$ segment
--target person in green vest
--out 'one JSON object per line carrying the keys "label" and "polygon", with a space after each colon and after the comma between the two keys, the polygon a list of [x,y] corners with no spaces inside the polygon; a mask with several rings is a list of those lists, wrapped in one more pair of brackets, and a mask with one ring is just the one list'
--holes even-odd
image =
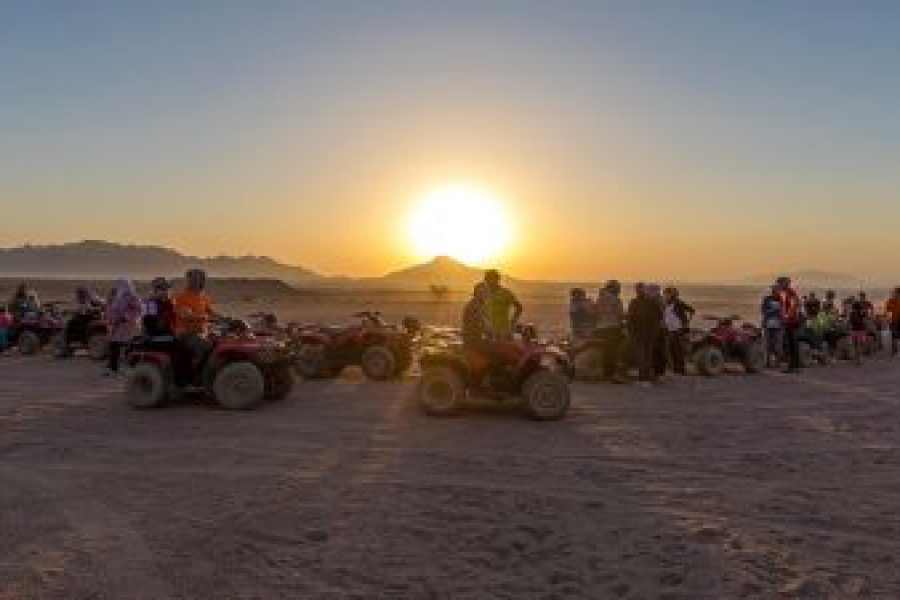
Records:
{"label": "person in green vest", "polygon": [[485,272],[484,281],[486,292],[486,310],[491,334],[495,338],[507,338],[511,336],[514,328],[523,310],[522,305],[511,290],[501,285],[501,276],[498,270],[491,269]]}

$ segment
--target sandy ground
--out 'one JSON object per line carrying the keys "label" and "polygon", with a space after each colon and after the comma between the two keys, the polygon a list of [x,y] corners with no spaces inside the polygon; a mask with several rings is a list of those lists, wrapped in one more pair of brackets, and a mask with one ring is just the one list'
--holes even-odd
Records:
{"label": "sandy ground", "polygon": [[0,356],[0,599],[243,599],[302,598],[306,599],[757,598],[900,598],[900,434],[900,360],[812,369],[798,377],[771,374],[671,381],[657,388],[576,385],[569,419],[542,425],[508,412],[480,412],[445,421],[421,416],[412,401],[413,380],[371,385],[352,372],[333,382],[303,382],[286,401],[249,413],[231,413],[192,403],[154,412],[133,411],[122,402],[120,382],[98,378],[98,366],[81,357],[70,361]]}

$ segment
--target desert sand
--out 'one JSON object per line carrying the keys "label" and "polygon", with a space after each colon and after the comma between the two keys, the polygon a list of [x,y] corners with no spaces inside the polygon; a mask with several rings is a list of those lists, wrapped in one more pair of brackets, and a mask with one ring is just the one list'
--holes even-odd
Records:
{"label": "desert sand", "polygon": [[351,370],[336,381],[300,383],[288,400],[249,413],[230,413],[194,402],[152,412],[133,411],[123,402],[121,381],[99,378],[99,366],[85,358],[62,361],[6,355],[0,361],[0,599],[417,599],[660,598],[673,599],[778,598],[891,599],[900,597],[900,434],[900,362],[876,358],[860,367],[844,364],[808,370],[796,378],[775,373],[671,380],[656,388],[574,384],[572,410],[564,422],[535,424],[512,412],[477,412],[444,421],[421,416],[413,401],[414,379],[373,385]]}

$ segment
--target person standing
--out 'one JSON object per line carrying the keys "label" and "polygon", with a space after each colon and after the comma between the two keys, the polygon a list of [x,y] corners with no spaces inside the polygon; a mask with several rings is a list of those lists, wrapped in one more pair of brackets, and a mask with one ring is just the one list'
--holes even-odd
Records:
{"label": "person standing", "polygon": [[0,354],[7,349],[9,345],[10,335],[10,331],[13,324],[13,320],[11,314],[6,306],[0,306]]}
{"label": "person standing", "polygon": [[662,310],[658,301],[648,295],[645,284],[639,282],[635,287],[635,297],[629,304],[627,315],[628,328],[634,345],[635,357],[638,366],[639,376],[639,382],[645,385],[656,381],[653,362],[655,346],[659,337],[662,319]]}
{"label": "person standing", "polygon": [[761,306],[761,325],[765,334],[767,353],[767,367],[773,367],[773,358],[775,364],[779,364],[784,354],[784,332],[782,316],[780,289],[776,284],[770,288],[770,293],[763,298]]}
{"label": "person standing", "polygon": [[623,341],[624,306],[620,296],[621,292],[621,284],[615,280],[609,280],[599,292],[596,304],[596,336],[600,342],[602,357],[602,381],[617,382],[616,373],[621,345]]}
{"label": "person standing", "polygon": [[790,277],[781,277],[777,280],[781,309],[781,316],[789,359],[788,373],[800,373],[800,361],[799,330],[802,324],[802,315],[799,296],[793,288]]}
{"label": "person standing", "polygon": [[502,339],[511,337],[515,326],[523,310],[522,305],[511,290],[501,285],[501,277],[499,271],[491,269],[485,272],[484,279],[485,290],[487,295],[485,300],[491,336]]}
{"label": "person standing", "polygon": [[663,297],[661,286],[655,283],[646,284],[645,288],[647,295],[659,305],[660,311],[660,320],[658,332],[653,349],[653,367],[654,373],[657,378],[665,376],[668,361],[667,356],[668,333],[664,323],[665,301]]}
{"label": "person standing", "polygon": [[109,341],[108,362],[105,376],[118,376],[120,364],[121,350],[128,344],[140,333],[141,305],[133,284],[129,279],[118,279],[115,289],[115,293],[107,308],[107,318],[109,330]]}
{"label": "person standing", "polygon": [[891,335],[891,352],[895,357],[898,353],[898,346],[900,346],[900,287],[893,289],[892,297],[888,299],[885,305],[885,312],[889,320],[889,324]]}
{"label": "person standing", "polygon": [[570,293],[569,313],[572,338],[576,340],[583,340],[592,337],[595,331],[597,318],[595,305],[590,299],[584,289],[580,288],[573,288]]}
{"label": "person standing", "polygon": [[668,353],[672,360],[673,372],[678,375],[685,375],[685,345],[690,321],[695,313],[695,309],[681,299],[679,290],[674,287],[668,287],[664,293],[665,301],[664,322],[667,333]]}

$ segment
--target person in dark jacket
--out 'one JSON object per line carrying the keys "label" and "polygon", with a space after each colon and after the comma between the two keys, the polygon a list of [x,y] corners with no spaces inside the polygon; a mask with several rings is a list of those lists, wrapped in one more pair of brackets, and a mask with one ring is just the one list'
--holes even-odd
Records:
{"label": "person in dark jacket", "polygon": [[655,345],[659,336],[663,317],[662,307],[658,301],[647,294],[645,284],[639,282],[635,287],[636,296],[629,304],[627,314],[627,324],[634,348],[639,374],[639,382],[646,384],[656,380],[653,367],[653,358]]}
{"label": "person in dark jacket", "polygon": [[664,320],[667,332],[668,350],[672,363],[674,374],[685,375],[685,348],[690,321],[695,313],[695,309],[680,298],[679,290],[674,287],[669,287],[664,292],[665,302]]}
{"label": "person in dark jacket", "polygon": [[623,383],[616,376],[618,361],[624,337],[623,328],[625,317],[623,304],[620,297],[621,291],[621,284],[616,280],[609,280],[599,292],[595,306],[596,313],[595,318],[595,336],[600,342],[602,346],[602,359],[603,381],[614,383]]}
{"label": "person in dark jacket", "polygon": [[803,314],[800,299],[797,293],[793,288],[790,277],[780,277],[776,283],[780,291],[781,313],[786,345],[789,358],[788,373],[796,373],[800,372],[800,350],[798,333],[803,321]]}
{"label": "person in dark jacket", "polygon": [[597,323],[597,313],[595,305],[590,299],[583,288],[572,288],[570,295],[570,302],[569,307],[570,323],[573,339],[580,340],[589,338],[594,334]]}
{"label": "person in dark jacket", "polygon": [[171,286],[165,278],[157,277],[151,283],[151,295],[144,301],[142,323],[143,333],[147,336],[173,336],[175,331],[176,313],[170,293]]}

